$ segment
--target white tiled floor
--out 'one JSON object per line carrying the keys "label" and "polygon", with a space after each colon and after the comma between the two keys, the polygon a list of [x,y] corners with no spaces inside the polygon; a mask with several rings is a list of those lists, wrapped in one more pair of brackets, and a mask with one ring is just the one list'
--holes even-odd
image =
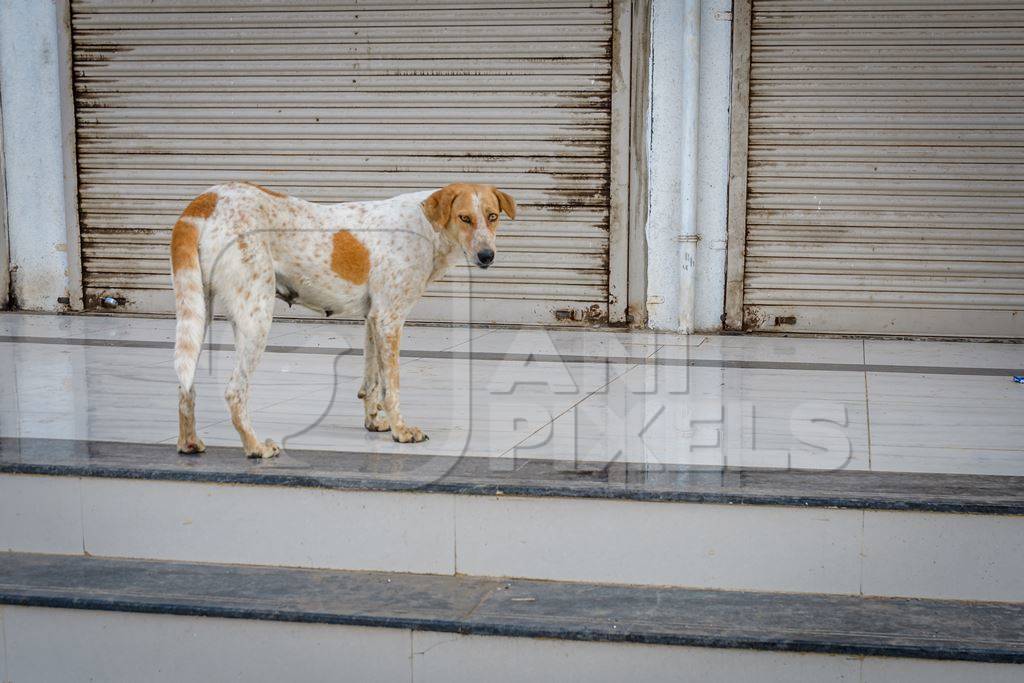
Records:
{"label": "white tiled floor", "polygon": [[872,364],[888,364],[897,365],[990,367],[1003,368],[1024,365],[1024,343],[978,343],[915,341],[866,340],[864,344],[866,362]]}
{"label": "white tiled floor", "polygon": [[863,348],[861,340],[839,339],[756,337],[756,343],[751,343],[752,337],[736,335],[705,336],[699,345],[682,346],[679,341],[668,339],[658,355],[664,357],[723,360],[766,361],[785,363],[861,363],[863,359]]}
{"label": "white tiled floor", "polygon": [[[402,398],[405,416],[432,436],[429,442],[416,446],[395,444],[388,434],[370,434],[362,428],[362,405],[355,397],[363,367],[362,356],[344,354],[363,345],[363,328],[348,323],[275,323],[269,344],[280,351],[266,354],[255,377],[251,406],[257,431],[292,448],[386,451],[502,457],[548,457],[569,460],[626,460],[662,463],[1024,474],[1024,385],[1012,383],[1010,374],[950,374],[933,368],[1023,368],[1024,345],[666,334],[619,331],[408,327],[403,342]],[[103,316],[0,315],[0,435],[173,443],[176,433],[177,383],[170,363],[173,320]],[[233,363],[232,351],[204,352],[197,380],[199,431],[208,444],[238,445],[221,395]],[[142,346],[89,346],[75,341],[84,340],[145,342]],[[215,343],[231,343],[230,327],[218,321],[212,337]],[[906,372],[873,371],[871,366],[907,366]],[[304,347],[302,352],[280,352],[287,347]]]}
{"label": "white tiled floor", "polygon": [[1008,377],[881,373],[869,372],[867,381],[871,426],[873,469],[885,470],[945,471],[956,468],[965,458],[972,462],[972,469],[979,471],[1021,471],[1024,452],[1024,385],[1011,382]]}

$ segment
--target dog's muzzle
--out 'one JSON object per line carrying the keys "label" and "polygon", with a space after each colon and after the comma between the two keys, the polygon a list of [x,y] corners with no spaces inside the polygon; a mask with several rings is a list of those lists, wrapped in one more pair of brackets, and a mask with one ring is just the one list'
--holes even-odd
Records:
{"label": "dog's muzzle", "polygon": [[484,249],[477,252],[476,256],[477,264],[480,267],[484,269],[488,268],[493,263],[495,256],[495,252],[490,249]]}

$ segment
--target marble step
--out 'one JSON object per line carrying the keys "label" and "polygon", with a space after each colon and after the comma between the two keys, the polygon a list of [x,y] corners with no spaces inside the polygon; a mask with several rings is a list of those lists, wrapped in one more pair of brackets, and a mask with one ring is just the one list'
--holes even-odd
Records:
{"label": "marble step", "polygon": [[[6,659],[0,661],[1,680],[259,680],[336,680],[341,671],[347,680],[488,681],[539,680],[619,680],[643,671],[643,680],[816,681],[1019,680],[1024,673],[1024,606],[996,603],[684,589],[470,577],[243,566],[56,555],[0,553],[0,614]],[[694,679],[680,679],[681,672],[694,672]]]}
{"label": "marble step", "polygon": [[181,457],[166,445],[36,439],[4,439],[0,441],[0,550],[205,562],[450,575],[508,576],[529,579],[738,590],[1024,602],[1024,477],[848,471],[793,471],[612,464],[597,466],[550,461],[294,450],[264,464],[247,461],[233,448],[211,448],[202,457]]}

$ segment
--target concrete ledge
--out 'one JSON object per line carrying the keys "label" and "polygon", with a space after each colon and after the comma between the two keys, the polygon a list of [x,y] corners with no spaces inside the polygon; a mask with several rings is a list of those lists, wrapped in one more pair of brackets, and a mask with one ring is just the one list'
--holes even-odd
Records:
{"label": "concrete ledge", "polygon": [[0,551],[77,554],[127,558],[447,575],[506,576],[529,579],[738,590],[1024,602],[1024,525],[1020,516],[995,510],[1018,511],[1016,479],[1007,477],[717,470],[675,467],[655,471],[629,466],[579,470],[549,461],[522,461],[509,470],[495,469],[500,460],[406,455],[300,452],[261,465],[248,461],[235,449],[213,449],[201,458],[177,456],[172,446],[72,441],[11,440],[0,442]]}
{"label": "concrete ledge", "polygon": [[561,460],[508,460],[484,457],[433,456],[425,448],[409,454],[395,454],[293,450],[271,461],[256,463],[244,458],[238,448],[211,447],[202,456],[179,456],[172,445],[69,440],[0,438],[0,473],[277,486],[343,490],[635,500],[653,502],[678,502],[1009,515],[1024,515],[1024,477],[890,472],[715,468],[680,465],[569,462]]}
{"label": "concrete ledge", "polygon": [[1024,606],[990,603],[713,591],[386,573],[308,570],[7,553],[0,555],[0,604],[26,606],[405,629],[475,635],[720,648],[1024,664]]}
{"label": "concrete ledge", "polygon": [[336,682],[341,678],[354,681],[414,681],[418,683],[518,683],[538,681],[585,681],[589,683],[613,683],[641,679],[646,683],[679,683],[685,681],[744,683],[783,681],[790,683],[962,683],[969,680],[990,683],[1020,683],[1020,665],[731,649],[467,635],[431,631],[84,610],[5,606],[0,604],[0,626],[5,627],[7,651],[0,650],[0,680],[23,681],[145,681],[149,683],[179,683],[183,681],[271,681]]}

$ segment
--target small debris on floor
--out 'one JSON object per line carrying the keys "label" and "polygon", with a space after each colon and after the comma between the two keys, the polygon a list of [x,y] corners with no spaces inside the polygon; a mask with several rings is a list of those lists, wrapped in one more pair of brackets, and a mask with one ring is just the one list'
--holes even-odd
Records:
{"label": "small debris on floor", "polygon": [[1024,384],[1024,376],[1013,376],[1013,381],[1016,383]]}

